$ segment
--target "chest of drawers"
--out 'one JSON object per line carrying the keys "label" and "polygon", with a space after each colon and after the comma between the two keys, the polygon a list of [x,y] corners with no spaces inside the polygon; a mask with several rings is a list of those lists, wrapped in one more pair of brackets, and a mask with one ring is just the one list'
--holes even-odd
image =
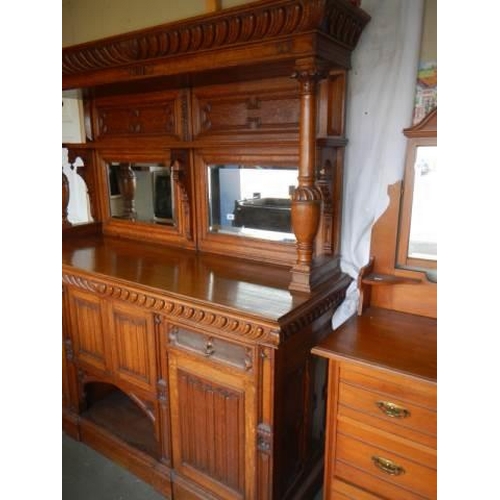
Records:
{"label": "chest of drawers", "polygon": [[355,317],[313,349],[313,353],[329,359],[329,367],[325,467],[325,500],[332,500],[348,498],[363,499],[436,499],[437,467],[437,401],[436,366],[436,320],[381,309],[371,308],[362,317]]}

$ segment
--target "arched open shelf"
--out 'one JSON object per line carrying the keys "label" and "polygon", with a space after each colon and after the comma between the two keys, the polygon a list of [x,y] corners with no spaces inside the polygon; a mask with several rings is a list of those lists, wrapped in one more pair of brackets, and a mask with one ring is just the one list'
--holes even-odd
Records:
{"label": "arched open shelf", "polygon": [[156,459],[160,458],[159,444],[155,434],[155,417],[153,413],[144,402],[134,395],[128,395],[116,386],[105,382],[91,381],[84,386],[86,410],[82,412],[81,416],[97,425],[132,447]]}

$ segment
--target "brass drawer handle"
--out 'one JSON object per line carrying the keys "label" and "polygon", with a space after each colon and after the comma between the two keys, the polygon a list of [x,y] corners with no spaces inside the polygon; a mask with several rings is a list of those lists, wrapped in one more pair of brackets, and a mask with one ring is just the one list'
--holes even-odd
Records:
{"label": "brass drawer handle", "polygon": [[383,458],[378,456],[372,456],[372,460],[376,467],[377,467],[385,473],[391,475],[397,476],[401,475],[405,473],[405,469],[401,466],[398,465],[394,462],[388,459]]}
{"label": "brass drawer handle", "polygon": [[407,418],[412,414],[408,410],[403,407],[397,405],[393,403],[386,401],[377,401],[375,404],[383,413],[390,417],[395,418]]}

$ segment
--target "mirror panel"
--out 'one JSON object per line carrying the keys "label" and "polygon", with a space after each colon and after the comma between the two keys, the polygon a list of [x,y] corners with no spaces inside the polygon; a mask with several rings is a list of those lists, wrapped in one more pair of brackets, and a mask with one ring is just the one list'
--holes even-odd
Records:
{"label": "mirror panel", "polygon": [[413,174],[414,178],[409,240],[407,258],[422,259],[432,261],[437,261],[437,146],[417,146]]}
{"label": "mirror panel", "polygon": [[175,226],[174,191],[174,185],[171,174],[171,168],[158,163],[129,163],[111,162],[106,165],[109,182],[109,202],[111,217],[136,222],[168,225]]}
{"label": "mirror panel", "polygon": [[292,242],[296,241],[291,225],[291,198],[297,184],[298,171],[296,167],[264,166],[229,164],[207,165],[209,232],[257,238],[271,241]]}
{"label": "mirror panel", "polygon": [[403,131],[408,138],[405,171],[402,185],[399,218],[396,267],[409,270],[424,271],[429,279],[433,281],[437,278],[437,144],[437,107],[418,124]]}

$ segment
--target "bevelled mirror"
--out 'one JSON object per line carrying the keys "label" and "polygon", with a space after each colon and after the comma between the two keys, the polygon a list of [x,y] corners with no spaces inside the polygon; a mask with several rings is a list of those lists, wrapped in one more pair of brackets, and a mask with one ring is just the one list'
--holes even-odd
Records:
{"label": "bevelled mirror", "polygon": [[252,237],[266,240],[294,242],[295,238],[291,224],[291,197],[295,189],[297,181],[297,169],[263,165],[213,164],[207,166],[208,190],[208,208],[210,232]]}
{"label": "bevelled mirror", "polygon": [[171,167],[156,163],[148,163],[112,162],[107,164],[109,183],[109,202],[111,217],[133,221],[171,225],[175,224],[174,197]]}
{"label": "bevelled mirror", "polygon": [[100,156],[101,194],[103,200],[105,217],[103,223],[103,230],[106,234],[147,240],[166,243],[178,243],[188,247],[194,247],[189,199],[189,170],[188,157],[183,150],[156,151],[139,149],[120,152],[113,150],[103,150]]}
{"label": "bevelled mirror", "polygon": [[200,150],[195,155],[195,169],[197,198],[198,232],[198,246],[203,251],[235,256],[290,266],[296,262],[296,238],[292,228],[291,216],[292,198],[298,182],[298,159],[296,154],[269,154],[265,151],[249,148],[243,152],[229,149],[224,151]]}
{"label": "bevelled mirror", "polygon": [[403,132],[408,138],[406,161],[400,209],[397,257],[397,267],[425,271],[429,279],[437,280],[437,107],[419,123]]}

